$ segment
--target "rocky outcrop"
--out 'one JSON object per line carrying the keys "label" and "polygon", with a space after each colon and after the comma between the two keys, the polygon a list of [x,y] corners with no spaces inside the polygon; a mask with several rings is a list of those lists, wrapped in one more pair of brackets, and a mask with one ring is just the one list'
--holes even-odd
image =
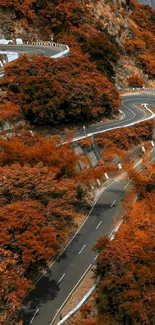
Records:
{"label": "rocky outcrop", "polygon": [[0,23],[1,21],[0,30],[0,39],[12,39],[14,35],[14,29],[15,25],[14,22],[16,18],[15,12],[14,11],[10,9],[0,8]]}

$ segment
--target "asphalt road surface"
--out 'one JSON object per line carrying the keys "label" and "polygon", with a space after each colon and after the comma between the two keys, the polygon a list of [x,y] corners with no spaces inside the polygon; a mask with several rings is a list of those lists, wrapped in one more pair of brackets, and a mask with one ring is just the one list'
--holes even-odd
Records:
{"label": "asphalt road surface", "polygon": [[[55,317],[60,311],[62,306],[80,279],[86,271],[95,261],[96,254],[92,248],[100,236],[109,235],[113,229],[114,225],[114,217],[118,216],[120,219],[124,212],[120,204],[124,199],[126,192],[128,189],[128,179],[123,179],[118,181],[108,181],[96,201],[89,215],[81,228],[77,233],[64,251],[56,261],[50,268],[41,278],[36,284],[36,289],[33,291],[25,298],[21,315],[24,321],[24,325],[32,324],[35,325],[51,325]],[[121,109],[124,113],[124,119],[121,121],[113,122],[106,125],[98,125],[87,127],[85,131],[86,135],[120,127],[143,120],[147,114],[134,105],[137,104],[148,103],[154,105],[155,103],[155,96],[148,94],[143,95],[126,96],[122,101]],[[43,50],[45,55],[52,56],[51,51],[57,51],[61,49],[49,49],[43,47],[23,46],[14,46],[14,52],[20,51],[33,52],[41,53]],[[82,137],[84,134],[84,130],[79,130],[75,136],[75,138]],[[155,158],[155,148],[152,151],[152,164]],[[7,45],[5,47],[7,51],[11,46]],[[139,164],[138,169],[142,168]],[[3,48],[0,44],[0,50]]]}
{"label": "asphalt road surface", "polygon": [[[96,254],[92,248],[100,236],[109,235],[113,229],[114,225],[114,217],[119,216],[120,219],[124,212],[120,204],[124,199],[128,186],[129,180],[125,179],[119,181],[108,181],[99,197],[86,221],[74,238],[62,254],[51,267],[47,273],[40,279],[36,285],[36,289],[29,294],[25,300],[23,308],[22,315],[24,321],[24,325],[32,324],[35,325],[48,325],[52,324],[55,317],[60,310],[63,304],[84,273],[91,265],[94,261]],[[145,112],[135,107],[135,103],[146,103],[155,104],[155,96],[145,95],[136,95],[138,96],[127,97],[123,101],[121,109],[126,113],[125,119],[121,122],[113,123],[112,127],[127,123],[130,121],[137,121],[145,117]],[[91,132],[98,130],[98,126],[91,128]],[[155,149],[152,149],[152,156],[154,160],[155,155]],[[109,129],[109,125],[102,127]],[[142,166],[138,166],[139,170]],[[129,111],[126,107],[130,108]]]}
{"label": "asphalt road surface", "polygon": [[[121,218],[124,212],[120,205],[124,198],[125,194],[129,187],[128,186],[129,180],[125,179],[119,181],[109,181],[105,186],[102,193],[99,197],[88,218],[81,229],[63,253],[51,268],[40,280],[37,284],[35,290],[29,294],[24,303],[24,309],[23,314],[24,324],[44,325],[51,324],[55,316],[66,299],[84,273],[95,261],[96,254],[93,250],[93,246],[99,237],[105,235],[110,234],[113,228],[114,218],[117,214]],[[155,159],[155,148],[152,152],[153,159]]]}
{"label": "asphalt road surface", "polygon": [[88,136],[94,135],[101,132],[111,130],[117,128],[124,127],[138,122],[143,120],[146,116],[146,112],[136,107],[136,104],[149,103],[147,104],[154,105],[155,107],[155,95],[147,94],[141,94],[139,95],[135,95],[131,96],[128,95],[123,97],[121,104],[121,110],[124,114],[124,118],[122,120],[111,122],[107,124],[93,125],[94,126],[85,127],[85,129],[81,129],[74,134],[74,140],[79,139],[87,135]]}
{"label": "asphalt road surface", "polygon": [[[20,55],[25,53],[31,56],[34,55],[44,55],[50,57],[63,51],[61,47],[50,46],[38,45],[24,45],[26,44],[20,45],[4,45],[0,44],[0,51],[5,53],[3,54],[7,54],[8,51],[12,52],[17,53]],[[4,69],[2,68],[0,68],[0,76],[4,73]]]}

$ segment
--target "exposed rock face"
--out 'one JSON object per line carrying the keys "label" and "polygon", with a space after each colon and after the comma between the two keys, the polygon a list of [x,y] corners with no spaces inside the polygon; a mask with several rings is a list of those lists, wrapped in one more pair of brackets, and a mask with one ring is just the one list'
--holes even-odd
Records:
{"label": "exposed rock face", "polygon": [[116,85],[119,88],[128,87],[127,78],[130,74],[139,74],[143,79],[146,85],[155,88],[155,82],[151,80],[148,80],[148,76],[141,71],[137,66],[133,59],[123,53],[124,52],[124,40],[126,36],[130,36],[131,31],[130,27],[135,23],[130,19],[131,10],[128,6],[130,1],[122,0],[78,0],[78,2],[82,4],[87,6],[91,13],[93,17],[95,17],[99,22],[103,29],[107,31],[110,35],[114,36],[115,40],[121,49],[123,54],[120,57],[117,67],[114,68],[116,73],[115,80]]}
{"label": "exposed rock face", "polygon": [[15,12],[14,11],[10,9],[0,8],[0,23],[1,21],[0,28],[0,39],[6,38],[4,39],[9,39],[13,38],[14,34],[14,22],[16,18]]}
{"label": "exposed rock face", "polygon": [[20,20],[16,17],[16,12],[9,8],[0,7],[0,23],[1,21],[0,28],[0,39],[10,39],[14,40],[17,38],[21,38],[24,40],[30,40],[34,38],[38,39],[38,34],[39,34],[38,30],[36,30],[35,26],[28,26],[26,21],[24,18]]}
{"label": "exposed rock face", "polygon": [[[131,32],[131,24],[134,25],[135,24],[131,19],[131,10],[127,4],[131,1],[121,0],[73,0],[78,3],[85,8],[86,7],[90,12],[92,16],[99,25],[101,30],[105,31],[113,37],[119,48],[121,53],[120,59],[117,66],[114,67],[116,73],[115,82],[119,89],[128,85],[126,80],[127,76],[133,73],[138,73],[144,80],[146,85],[152,86],[153,81],[148,81],[147,75],[144,75],[141,70],[136,67],[135,61],[128,56],[124,50],[124,41],[126,37],[130,36]],[[18,37],[24,40],[35,40],[39,39],[40,32],[35,25],[31,21],[31,26],[27,24],[25,19],[23,18],[19,20],[13,10],[0,7],[0,21],[2,22],[0,28],[0,38],[12,39],[13,40]]]}

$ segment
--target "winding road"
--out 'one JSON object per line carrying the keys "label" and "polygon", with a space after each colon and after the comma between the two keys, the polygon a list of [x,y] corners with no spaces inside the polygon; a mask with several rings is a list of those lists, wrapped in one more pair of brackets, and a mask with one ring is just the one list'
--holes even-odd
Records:
{"label": "winding road", "polygon": [[[120,204],[123,200],[129,187],[129,180],[125,178],[117,180],[108,180],[95,202],[89,214],[83,224],[62,253],[50,267],[48,271],[43,274],[36,284],[36,289],[25,298],[21,315],[24,321],[24,325],[52,325],[55,318],[70,295],[80,280],[87,271],[95,262],[96,256],[93,247],[99,237],[106,235],[110,235],[114,227],[114,217],[118,216],[120,220],[124,213],[124,211]],[[88,127],[84,130],[79,130],[75,135],[74,141],[87,135],[93,135],[97,133],[104,132],[111,129],[120,128],[134,124],[146,119],[146,112],[135,105],[146,103],[155,106],[155,96],[148,94],[138,94],[140,95],[126,96],[124,97],[121,104],[121,109],[124,113],[124,118],[120,121],[115,121],[105,125],[96,125]],[[51,56],[60,52],[60,48],[54,48],[41,46],[26,46],[0,45],[0,51],[5,48],[6,51],[23,52],[30,54],[40,54],[42,50],[44,55]],[[155,158],[155,148],[152,148],[152,163]],[[141,164],[136,167],[141,170]]]}

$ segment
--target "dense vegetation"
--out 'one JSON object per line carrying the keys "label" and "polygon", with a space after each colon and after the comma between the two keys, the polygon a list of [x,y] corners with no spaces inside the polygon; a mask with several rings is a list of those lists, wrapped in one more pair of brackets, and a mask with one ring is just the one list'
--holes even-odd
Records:
{"label": "dense vegetation", "polygon": [[72,58],[66,58],[55,60],[41,56],[36,56],[31,59],[31,58],[24,56],[13,62],[8,65],[5,70],[5,77],[4,82],[9,92],[8,96],[15,104],[20,106],[22,115],[31,122],[37,124],[51,124],[72,123],[74,119],[75,124],[79,122],[95,121],[96,120],[103,116],[109,116],[117,112],[119,105],[119,96],[112,83],[107,78],[97,71],[94,64],[89,62],[87,56],[74,55]]}
{"label": "dense vegetation", "polygon": [[155,209],[154,205],[155,199],[155,168],[148,166],[148,169],[140,176],[134,173],[136,189],[141,200],[135,203],[126,215],[124,224],[122,226],[120,231],[113,242],[106,241],[105,239],[98,242],[96,247],[100,253],[97,268],[97,275],[100,275],[102,280],[98,289],[96,299],[100,322],[100,324],[104,323],[104,314],[107,318],[107,324],[146,324],[153,325],[155,321],[154,308],[154,301],[153,292],[155,283],[154,270],[154,251],[155,247],[153,229]]}
{"label": "dense vegetation", "polygon": [[131,3],[133,7],[133,11],[130,18],[134,21],[130,23],[130,35],[126,39],[124,45],[127,52],[133,59],[137,58],[136,59],[138,65],[149,77],[153,79],[155,75],[155,54],[154,56],[155,41],[154,37],[155,31],[155,11],[149,6],[143,6],[134,0],[132,0]]}
{"label": "dense vegetation", "polygon": [[[72,148],[69,144],[62,146],[56,144],[59,139],[46,139],[41,137],[36,134],[32,135],[27,131],[17,130],[11,138],[7,137],[0,138],[0,159],[1,169],[0,204],[1,208],[0,215],[0,241],[2,258],[0,267],[2,271],[1,274],[1,286],[3,289],[2,302],[2,306],[5,307],[1,319],[3,324],[14,324],[17,311],[20,307],[23,298],[32,287],[32,283],[29,279],[32,275],[35,269],[41,265],[46,267],[47,259],[53,258],[61,248],[64,242],[71,235],[71,231],[75,230],[77,221],[89,209],[88,196],[90,185],[95,183],[97,178],[102,179],[104,171],[112,175],[118,170],[113,161],[113,155],[120,155],[124,157],[127,150],[138,144],[142,141],[152,139],[153,122],[149,121],[136,127],[124,129],[123,139],[119,130],[108,132],[106,135],[102,134],[96,137],[95,141],[103,153],[104,159],[110,162],[108,165],[103,161],[99,161],[98,167],[92,169],[85,156],[76,156]],[[85,169],[80,172],[77,168],[77,164],[79,159],[85,163]],[[81,140],[81,146],[89,146],[93,143],[92,139]],[[111,157],[107,157],[107,152],[111,153]],[[6,281],[9,271],[11,276]]]}
{"label": "dense vegetation", "polygon": [[[44,59],[40,56],[31,59],[24,56],[6,68],[6,84],[10,92],[7,96],[7,102],[4,101],[0,116],[0,121],[9,119],[12,121],[18,120],[21,116],[33,123],[38,124],[45,124],[58,125],[66,123],[80,123],[99,120],[102,116],[111,116],[117,112],[119,104],[119,97],[114,85],[115,72],[119,58],[125,54],[136,60],[139,67],[153,79],[155,69],[154,52],[155,43],[154,40],[154,12],[150,7],[141,5],[134,1],[130,1],[130,10],[129,31],[128,36],[123,36],[121,42],[116,38],[109,34],[108,31],[101,22],[91,15],[88,7],[84,4],[71,0],[56,0],[52,2],[48,0],[40,1],[31,0],[22,2],[18,0],[16,1],[6,0],[0,2],[0,6],[14,9],[18,18],[24,26],[33,30],[33,26],[38,29],[39,36],[44,39],[50,39],[51,34],[53,33],[57,41],[67,43],[71,49],[70,57],[55,61],[48,58]],[[144,80],[137,74],[133,74],[126,79],[130,87],[143,86]],[[126,7],[122,13],[124,18],[126,14]],[[109,4],[113,11],[112,3],[110,0]],[[12,110],[9,101],[13,103]]]}
{"label": "dense vegetation", "polygon": [[[132,191],[128,196],[126,200],[128,210],[124,218],[124,222],[112,242],[107,238],[100,238],[96,245],[96,249],[99,253],[96,271],[96,276],[100,278],[97,290],[94,296],[97,310],[97,315],[94,314],[94,307],[89,302],[81,308],[81,318],[72,321],[77,325],[95,325],[99,324],[110,325],[117,325],[121,324],[126,325],[153,325],[155,322],[155,317],[154,310],[155,306],[154,295],[155,278],[154,269],[154,253],[155,247],[153,223],[154,225],[155,205],[155,167],[146,162],[143,172],[139,174],[132,168],[128,169],[129,176],[134,180]],[[138,200],[133,204],[134,196],[138,194]]]}
{"label": "dense vegetation", "polygon": [[71,235],[71,231],[75,230],[76,223],[76,219],[82,215],[88,209],[89,205],[86,200],[88,187],[82,184],[82,180],[77,172],[77,157],[69,145],[58,147],[54,140],[46,140],[37,136],[31,137],[29,132],[25,131],[10,138],[0,139],[0,153],[1,169],[0,204],[1,208],[0,215],[0,232],[1,258],[0,264],[1,274],[1,307],[3,307],[3,312],[1,315],[1,324],[15,324],[15,318],[17,310],[21,306],[22,298],[26,295],[27,291],[33,287],[29,279],[35,270],[40,265],[46,267],[47,260],[55,256],[66,240]]}
{"label": "dense vegetation", "polygon": [[[138,66],[152,78],[155,70],[154,59],[154,13],[152,9],[139,5],[133,0],[131,1],[132,18],[136,25],[131,22],[130,33],[124,40],[124,48],[94,19],[87,8],[72,0],[23,0],[0,0],[0,6],[15,10],[17,18],[28,32],[35,27],[39,32],[42,39],[49,39],[52,32],[58,41],[66,43],[70,46],[71,52],[69,57],[58,60],[36,56],[31,58],[24,55],[15,62],[10,63],[5,69],[5,76],[0,84],[4,92],[0,109],[0,124],[5,121],[20,122],[10,137],[5,134],[0,138],[0,241],[0,271],[0,287],[2,295],[0,323],[9,325],[16,324],[15,320],[23,298],[33,286],[31,281],[34,270],[41,266],[47,267],[47,260],[54,257],[75,230],[78,218],[89,209],[88,196],[90,184],[103,177],[104,172],[116,172],[116,167],[113,163],[113,155],[121,155],[122,159],[127,151],[142,141],[152,140],[152,121],[122,131],[118,130],[97,136],[95,140],[103,156],[103,161],[99,161],[97,168],[92,169],[86,157],[76,155],[71,145],[61,146],[58,138],[45,139],[26,130],[28,124],[20,120],[26,120],[31,123],[39,125],[65,125],[96,121],[104,117],[110,117],[119,110],[119,95],[114,85],[115,70],[120,56],[126,54],[137,60]],[[99,317],[97,322],[86,314],[86,319],[81,320],[82,324],[90,324],[125,325],[134,324],[153,325],[154,320],[152,311],[154,307],[152,297],[153,276],[149,269],[154,267],[152,261],[153,239],[152,227],[154,208],[154,170],[146,165],[146,173],[138,175],[128,167],[128,172],[135,181],[135,187],[140,199],[127,214],[125,223],[114,244],[105,239],[99,241],[96,247],[100,253],[97,266],[97,274],[101,275],[100,285],[96,298]],[[143,86],[143,80],[137,75],[133,74],[127,79],[130,86]],[[81,146],[92,146],[93,139],[81,140]],[[79,171],[77,167],[79,158],[85,163],[84,171]],[[145,284],[146,294],[145,298],[143,292]]]}

